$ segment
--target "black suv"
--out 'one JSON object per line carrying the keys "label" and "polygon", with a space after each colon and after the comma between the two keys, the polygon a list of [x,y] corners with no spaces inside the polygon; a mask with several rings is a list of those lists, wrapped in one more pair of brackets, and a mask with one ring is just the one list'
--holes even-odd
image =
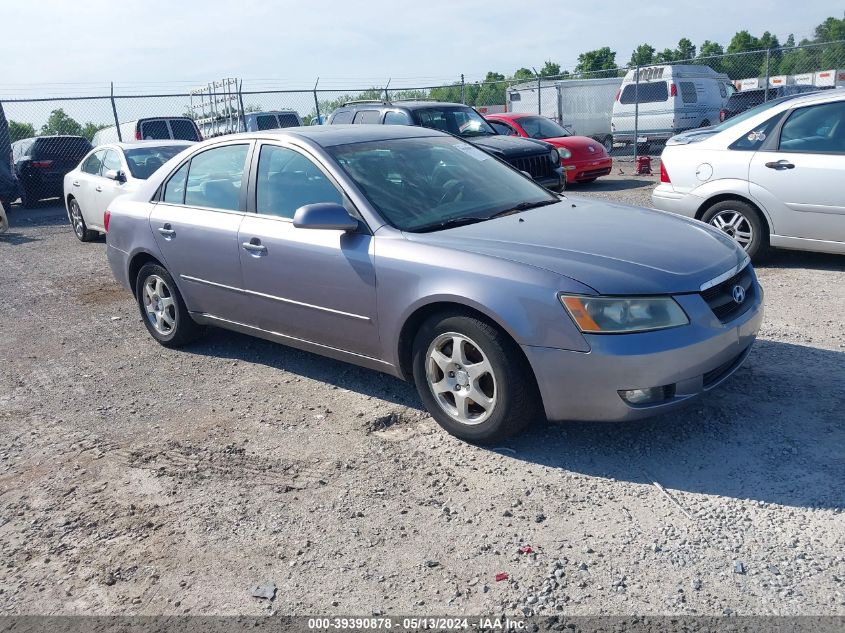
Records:
{"label": "black suv", "polygon": [[327,124],[374,124],[415,125],[439,130],[462,138],[520,170],[529,174],[538,183],[553,191],[562,191],[565,182],[558,152],[553,146],[542,141],[498,134],[478,112],[467,105],[429,101],[366,101],[347,103],[330,114]]}
{"label": "black suv", "polygon": [[720,112],[720,121],[724,121],[753,107],[780,97],[796,95],[819,90],[815,86],[797,85],[791,85],[789,86],[782,86],[772,87],[768,89],[768,97],[765,89],[752,89],[735,92],[730,96],[725,106]]}
{"label": "black suv", "polygon": [[19,186],[21,202],[26,207],[30,207],[40,199],[63,196],[64,176],[78,165],[81,160],[92,148],[88,140],[80,136],[42,136],[19,140],[12,144],[12,159]]}
{"label": "black suv", "polygon": [[17,189],[17,184],[12,167],[10,138],[7,121],[1,103],[0,106],[0,204],[7,208],[11,202],[18,198]]}

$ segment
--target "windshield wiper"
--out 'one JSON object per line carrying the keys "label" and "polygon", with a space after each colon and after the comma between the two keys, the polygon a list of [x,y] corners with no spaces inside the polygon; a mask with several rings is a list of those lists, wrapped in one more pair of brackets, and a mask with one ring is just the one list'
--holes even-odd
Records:
{"label": "windshield wiper", "polygon": [[422,227],[415,229],[415,232],[428,232],[461,226],[479,222],[489,219],[491,216],[461,216],[463,217],[452,218],[436,223],[422,226]]}
{"label": "windshield wiper", "polygon": [[556,204],[560,200],[542,200],[544,201],[526,202],[520,203],[511,208],[499,212],[487,217],[490,219],[504,216],[552,204]]}

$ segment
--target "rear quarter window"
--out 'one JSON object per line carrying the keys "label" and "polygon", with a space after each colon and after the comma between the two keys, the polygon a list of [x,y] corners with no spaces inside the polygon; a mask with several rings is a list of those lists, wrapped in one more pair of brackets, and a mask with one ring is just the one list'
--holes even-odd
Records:
{"label": "rear quarter window", "polygon": [[381,114],[379,110],[364,110],[356,112],[352,123],[359,124],[377,124],[380,122]]}
{"label": "rear quarter window", "polygon": [[301,124],[296,114],[292,113],[281,113],[277,115],[279,123],[279,128],[296,127]]}
{"label": "rear quarter window", "polygon": [[353,112],[349,110],[345,111],[337,112],[333,117],[331,123],[336,124],[342,124],[351,123],[353,114]]}
{"label": "rear quarter window", "polygon": [[178,140],[199,141],[200,139],[194,123],[188,120],[175,119],[171,119],[170,123],[173,139]]}

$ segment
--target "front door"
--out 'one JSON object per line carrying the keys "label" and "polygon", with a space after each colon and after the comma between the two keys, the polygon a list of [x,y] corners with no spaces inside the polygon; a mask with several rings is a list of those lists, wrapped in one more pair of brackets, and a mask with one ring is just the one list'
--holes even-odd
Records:
{"label": "front door", "polygon": [[126,172],[116,149],[108,149],[105,153],[102,160],[102,167],[99,175],[92,177],[87,200],[88,211],[92,216],[93,226],[102,227],[103,223],[103,216],[109,203],[116,197],[127,192],[126,183],[105,177],[106,172],[110,170]]}
{"label": "front door", "polygon": [[845,197],[842,193],[842,183],[845,178],[845,100],[795,109],[782,124],[776,150],[756,152],[751,161],[749,177],[751,194],[760,200],[770,213],[773,224],[773,233],[783,236],[840,242],[845,242]]}
{"label": "front door", "polygon": [[251,147],[249,143],[230,143],[209,149],[195,155],[181,166],[165,183],[161,198],[150,215],[151,229],[170,273],[174,277],[189,310],[230,320],[242,321],[244,308],[239,257],[238,232],[244,213],[245,163]]}
{"label": "front door", "polygon": [[272,332],[371,357],[379,357],[374,261],[374,239],[367,231],[351,232],[295,228],[292,221],[296,209],[303,205],[324,202],[345,203],[344,197],[326,173],[310,158],[298,150],[273,144],[263,144],[260,149],[255,176],[255,213],[246,214],[239,230],[240,258],[244,285],[250,305],[251,325]]}

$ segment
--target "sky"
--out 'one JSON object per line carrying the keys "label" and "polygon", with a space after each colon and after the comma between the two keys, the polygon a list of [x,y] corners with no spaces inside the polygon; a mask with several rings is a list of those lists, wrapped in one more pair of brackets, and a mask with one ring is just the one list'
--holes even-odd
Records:
{"label": "sky", "polygon": [[616,1],[595,2],[464,0],[423,0],[417,3],[377,0],[304,0],[277,2],[270,0],[142,0],[130,3],[95,0],[1,0],[0,94],[44,92],[50,83],[50,94],[78,92],[113,80],[117,86],[191,88],[222,77],[244,78],[244,87],[309,88],[320,78],[320,87],[355,87],[380,84],[391,78],[392,86],[430,85],[456,79],[464,72],[468,80],[481,78],[489,69],[508,74],[520,67],[540,67],[548,58],[571,70],[581,52],[608,45],[617,52],[617,61],[624,65],[637,45],[647,41],[660,50],[674,47],[682,36],[690,38],[697,47],[707,38],[725,45],[737,30],[747,29],[757,36],[767,29],[783,40],[792,32],[798,39],[811,36],[815,26],[829,16],[842,17],[841,1],[802,0],[798,12],[794,0]]}

